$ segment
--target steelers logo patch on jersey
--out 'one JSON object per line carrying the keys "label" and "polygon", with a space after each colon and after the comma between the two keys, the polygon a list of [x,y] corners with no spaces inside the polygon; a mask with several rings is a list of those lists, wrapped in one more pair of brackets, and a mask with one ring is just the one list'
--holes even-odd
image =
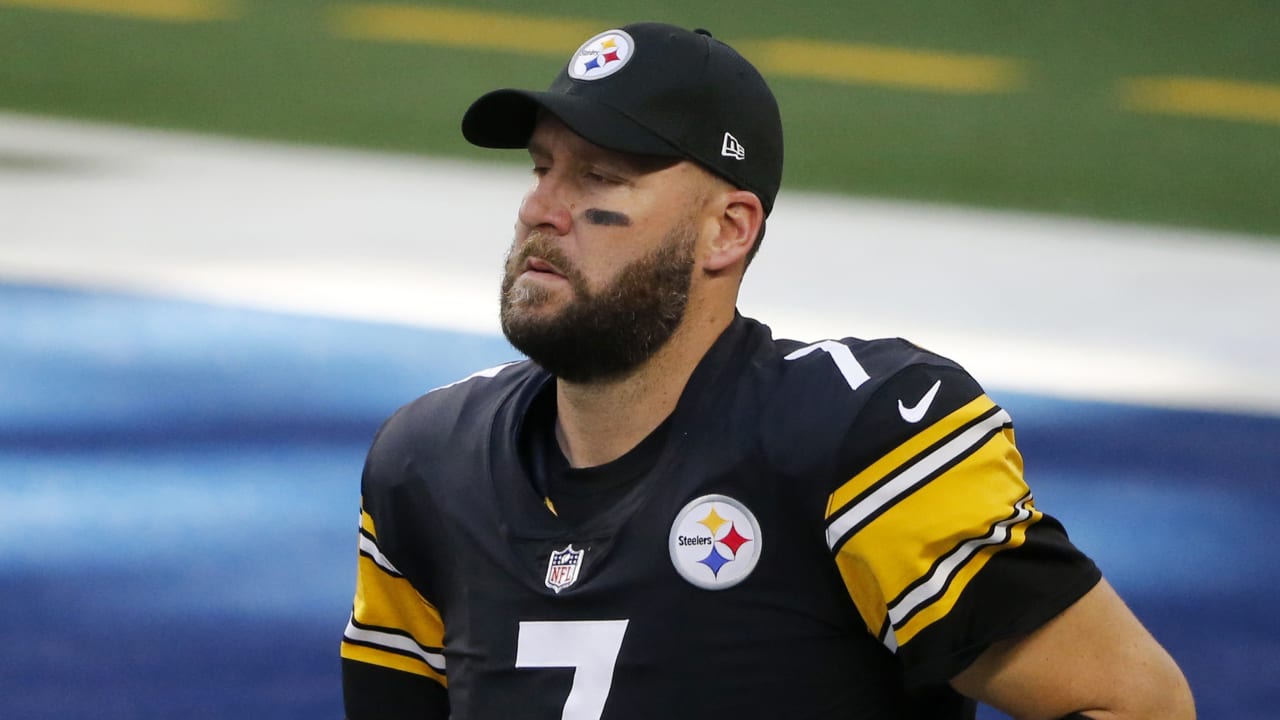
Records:
{"label": "steelers logo patch on jersey", "polygon": [[623,30],[614,29],[599,34],[586,41],[574,54],[569,62],[568,73],[572,78],[579,80],[596,80],[613,74],[624,67],[632,55],[634,47],[634,42],[631,36]]}
{"label": "steelers logo patch on jersey", "polygon": [[762,546],[762,537],[758,521],[746,506],[734,498],[722,495],[707,495],[692,500],[677,514],[669,535],[669,550],[672,563],[681,576],[692,584],[703,589],[716,590],[732,587],[746,578],[753,570],[759,558]]}

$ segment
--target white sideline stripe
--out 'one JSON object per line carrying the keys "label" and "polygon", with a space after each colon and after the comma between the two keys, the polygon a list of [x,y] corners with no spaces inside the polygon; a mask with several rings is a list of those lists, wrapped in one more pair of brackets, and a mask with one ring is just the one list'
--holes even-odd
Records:
{"label": "white sideline stripe", "polygon": [[1002,409],[994,415],[964,431],[959,435],[916,462],[890,481],[878,488],[865,498],[847,509],[833,520],[828,526],[826,536],[829,548],[834,552],[841,537],[864,520],[911,491],[915,485],[950,461],[966,452],[983,440],[986,434],[1012,421],[1007,412]]}
{"label": "white sideline stripe", "polygon": [[[940,563],[926,581],[915,588],[898,602],[889,608],[889,618],[892,628],[886,637],[894,637],[894,631],[903,620],[918,608],[938,597],[945,591],[948,579],[955,569],[967,562],[981,547],[1006,543],[1011,535],[1011,527],[1030,518],[1033,512],[1026,505],[1033,499],[1028,495],[1015,504],[1016,514],[997,523],[990,536],[970,540],[962,544]],[[896,648],[896,637],[893,644]]]}
{"label": "white sideline stripe", "polygon": [[[0,281],[137,293],[259,309],[499,335],[497,289],[515,215],[530,176],[523,167],[268,143],[121,127],[0,112]],[[739,309],[773,327],[776,338],[903,337],[958,361],[987,388],[1092,400],[1280,415],[1280,334],[1267,332],[1280,308],[1280,243],[1238,234],[784,191],[770,219],[769,236],[742,287]]]}
{"label": "white sideline stripe", "polygon": [[446,662],[443,654],[426,651],[415,641],[407,637],[395,634],[356,627],[352,618],[343,635],[349,640],[367,643],[385,648],[407,652],[419,658],[438,672],[444,673],[446,668]]}
{"label": "white sideline stripe", "polygon": [[404,576],[382,553],[374,541],[362,533],[359,536],[359,549],[369,555],[376,564],[385,570],[398,576]]}

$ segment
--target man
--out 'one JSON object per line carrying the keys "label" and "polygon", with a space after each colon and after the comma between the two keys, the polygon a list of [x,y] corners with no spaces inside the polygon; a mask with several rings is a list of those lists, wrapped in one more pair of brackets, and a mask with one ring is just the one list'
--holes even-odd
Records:
{"label": "man", "polygon": [[463,118],[463,134],[481,147],[529,148],[534,181],[521,206],[500,296],[503,332],[531,360],[497,367],[432,392],[403,408],[380,429],[365,466],[357,596],[342,647],[346,712],[351,719],[397,718],[965,718],[983,701],[1020,718],[1190,718],[1195,712],[1182,674],[1054,521],[1036,509],[1023,479],[1010,420],[955,363],[899,340],[775,341],[766,327],[735,313],[738,288],[763,233],[782,175],[782,130],[775,98],[752,65],[707,32],[635,23],[585,41],[546,93],[502,89],[479,98]]}

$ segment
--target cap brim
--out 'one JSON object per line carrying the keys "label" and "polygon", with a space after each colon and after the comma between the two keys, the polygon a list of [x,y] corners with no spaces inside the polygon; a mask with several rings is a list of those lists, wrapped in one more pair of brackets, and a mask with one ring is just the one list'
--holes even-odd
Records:
{"label": "cap brim", "polygon": [[573,95],[512,89],[491,91],[477,99],[466,112],[462,121],[462,133],[468,141],[478,146],[492,148],[522,148],[527,147],[537,122],[539,110],[544,109],[559,119],[574,132],[596,145],[620,152],[669,157],[686,157],[685,153],[617,110],[605,104]]}

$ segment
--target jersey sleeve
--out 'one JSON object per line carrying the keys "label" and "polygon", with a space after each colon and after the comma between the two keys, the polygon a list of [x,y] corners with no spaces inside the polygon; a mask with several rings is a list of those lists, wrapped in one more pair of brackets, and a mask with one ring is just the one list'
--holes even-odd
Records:
{"label": "jersey sleeve", "polygon": [[1032,630],[1066,608],[1096,583],[1101,576],[1092,562],[1071,545],[1060,524],[1037,508],[1024,476],[1010,415],[990,399],[969,375],[954,365],[921,363],[903,369],[878,386],[849,429],[843,453],[846,480],[830,494],[825,508],[826,539],[847,589],[867,629],[898,656],[909,685],[942,683],[959,673],[993,642]]}
{"label": "jersey sleeve", "polygon": [[394,500],[388,495],[377,457],[383,453],[377,441],[366,466],[362,490],[355,597],[351,615],[341,642],[344,703],[348,720],[407,718],[444,720],[449,716],[444,654],[444,626],[440,611],[421,594],[392,557],[397,546],[393,538],[380,536],[380,525],[385,525],[384,534],[393,533]]}

